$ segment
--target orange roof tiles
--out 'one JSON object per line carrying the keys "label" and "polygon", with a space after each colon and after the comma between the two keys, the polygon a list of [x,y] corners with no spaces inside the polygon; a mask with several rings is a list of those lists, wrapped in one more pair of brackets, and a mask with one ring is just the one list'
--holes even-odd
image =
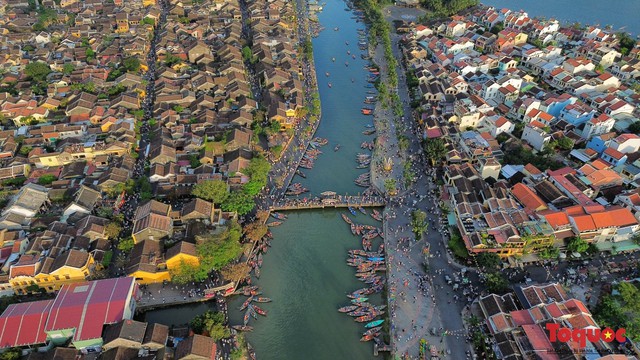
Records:
{"label": "orange roof tiles", "polygon": [[563,212],[559,211],[555,212],[550,212],[546,214],[542,215],[551,226],[555,229],[569,224],[569,220],[567,214]]}
{"label": "orange roof tiles", "polygon": [[530,163],[526,165],[525,166],[524,168],[529,174],[534,175],[539,175],[543,173],[536,167],[532,164]]}
{"label": "orange roof tiles", "polygon": [[511,190],[512,193],[521,204],[523,204],[526,209],[531,212],[544,209],[546,208],[546,204],[531,188],[521,183],[517,183]]}

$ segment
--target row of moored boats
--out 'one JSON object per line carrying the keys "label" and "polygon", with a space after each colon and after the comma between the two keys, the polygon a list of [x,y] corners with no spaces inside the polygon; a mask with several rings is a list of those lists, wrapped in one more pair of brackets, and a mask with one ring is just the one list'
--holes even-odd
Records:
{"label": "row of moored boats", "polygon": [[[356,268],[356,277],[365,284],[365,286],[346,295],[350,300],[350,304],[339,308],[338,311],[353,317],[355,322],[364,323],[365,329],[360,340],[365,341],[373,340],[380,346],[384,346],[381,336],[384,320],[380,318],[385,314],[385,305],[374,305],[369,302],[369,296],[383,291],[386,282],[384,274],[385,270],[384,255],[384,245],[381,243],[377,251],[371,251],[373,239],[378,236],[382,236],[382,230],[377,226],[355,223],[348,214],[341,214],[342,219],[350,226],[352,234],[362,237],[362,249],[354,249],[348,251],[347,265]],[[360,207],[356,209],[364,215],[369,215],[377,221],[382,221],[382,214],[377,210],[373,209],[370,215],[364,208]],[[352,216],[359,214],[354,207],[349,207],[349,211]]]}

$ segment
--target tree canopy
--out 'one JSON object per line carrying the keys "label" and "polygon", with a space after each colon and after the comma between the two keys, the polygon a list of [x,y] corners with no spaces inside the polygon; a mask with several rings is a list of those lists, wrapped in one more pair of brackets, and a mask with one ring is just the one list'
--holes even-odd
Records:
{"label": "tree canopy", "polygon": [[571,252],[583,253],[584,252],[588,249],[589,245],[586,241],[579,237],[571,237],[568,242],[567,246],[567,250]]}
{"label": "tree canopy", "polygon": [[594,310],[595,319],[604,327],[621,328],[626,328],[626,336],[635,341],[640,341],[640,291],[635,284],[627,282],[622,282],[617,285],[618,295],[604,295]]}
{"label": "tree canopy", "polygon": [[139,71],[141,65],[140,60],[136,57],[130,57],[123,60],[123,65],[128,72],[135,72]]}
{"label": "tree canopy", "polygon": [[225,325],[225,317],[223,313],[209,310],[204,313],[193,318],[190,324],[193,331],[200,334],[207,335],[215,341],[218,341],[224,338],[231,336],[230,330]]}
{"label": "tree canopy", "polygon": [[52,71],[49,66],[49,65],[43,62],[35,61],[37,62],[30,62],[25,66],[24,73],[28,76],[37,81],[44,81],[47,75],[51,73]]}
{"label": "tree canopy", "polygon": [[447,150],[444,140],[438,138],[433,139],[429,139],[423,143],[423,148],[424,152],[427,158],[431,160],[433,163],[437,163],[445,157]]}
{"label": "tree canopy", "polygon": [[502,262],[500,258],[497,254],[489,252],[482,252],[476,256],[476,261],[478,265],[494,272]]}
{"label": "tree canopy", "polygon": [[219,204],[225,201],[229,195],[229,192],[227,183],[221,180],[211,180],[207,181],[204,181],[194,186],[192,191],[192,195],[205,200],[210,201],[214,203]]}
{"label": "tree canopy", "polygon": [[427,215],[424,211],[418,210],[414,210],[411,215],[411,222],[412,230],[415,236],[416,240],[420,240],[422,235],[428,228]]}
{"label": "tree canopy", "polygon": [[222,210],[229,212],[235,211],[240,215],[244,215],[252,211],[255,206],[254,198],[249,193],[242,191],[232,191],[229,195],[221,205]]}
{"label": "tree canopy", "polygon": [[202,238],[202,240],[196,247],[198,255],[201,259],[201,264],[208,272],[221,269],[228,264],[239,257],[242,252],[240,241],[242,230],[241,226],[237,222],[233,222],[221,233],[216,235],[212,235]]}

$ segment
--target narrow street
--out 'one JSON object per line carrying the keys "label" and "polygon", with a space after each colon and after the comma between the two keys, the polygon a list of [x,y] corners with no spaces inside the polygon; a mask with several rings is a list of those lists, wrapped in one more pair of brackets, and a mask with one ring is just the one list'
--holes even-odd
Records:
{"label": "narrow street", "polygon": [[[156,64],[157,58],[156,47],[163,33],[169,9],[165,0],[160,0],[158,3],[161,9],[161,14],[159,20],[154,29],[154,35],[150,42],[147,57],[148,71],[143,74],[143,79],[147,82],[146,91],[146,95],[142,103],[142,109],[144,113],[140,126],[139,133],[140,136],[137,153],[138,157],[131,178],[135,180],[143,176],[147,165],[146,152],[149,141],[149,126],[148,122],[153,116],[153,112],[155,104],[155,82],[157,77],[156,70]],[[133,225],[133,217],[141,196],[136,191],[134,194],[126,194],[123,204],[119,211],[124,217],[120,240],[129,236],[131,233]],[[119,275],[123,273],[124,269],[119,269],[112,265],[110,270],[115,275]],[[121,256],[117,248],[118,247],[114,247],[114,258]]]}

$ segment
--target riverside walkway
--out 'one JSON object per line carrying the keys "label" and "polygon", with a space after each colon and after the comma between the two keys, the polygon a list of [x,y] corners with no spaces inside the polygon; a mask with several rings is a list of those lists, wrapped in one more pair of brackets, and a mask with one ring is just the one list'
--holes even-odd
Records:
{"label": "riverside walkway", "polygon": [[383,207],[387,204],[384,198],[376,196],[342,196],[337,199],[324,199],[320,200],[316,199],[306,200],[308,201],[298,200],[276,201],[270,205],[269,210],[274,211],[300,210],[309,209],[337,208],[356,207]]}

